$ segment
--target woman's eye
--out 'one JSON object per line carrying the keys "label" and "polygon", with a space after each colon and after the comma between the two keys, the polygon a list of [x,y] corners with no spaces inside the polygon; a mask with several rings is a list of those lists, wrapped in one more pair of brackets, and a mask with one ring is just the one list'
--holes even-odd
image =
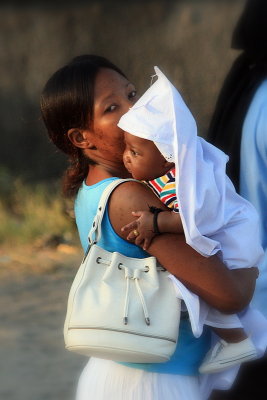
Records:
{"label": "woman's eye", "polygon": [[116,105],[112,105],[108,107],[105,109],[105,112],[111,112],[115,110],[116,109]]}
{"label": "woman's eye", "polygon": [[130,92],[128,96],[129,99],[132,99],[136,97],[137,93],[137,92],[138,91],[134,90]]}
{"label": "woman's eye", "polygon": [[133,150],[131,150],[131,153],[133,156],[137,156],[138,154],[139,153]]}

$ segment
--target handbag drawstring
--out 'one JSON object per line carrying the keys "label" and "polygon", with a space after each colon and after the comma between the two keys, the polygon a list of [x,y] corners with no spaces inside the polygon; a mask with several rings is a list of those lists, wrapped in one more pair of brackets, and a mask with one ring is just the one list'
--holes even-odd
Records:
{"label": "handbag drawstring", "polygon": [[131,277],[129,274],[129,269],[121,264],[119,265],[119,269],[123,268],[125,272],[126,286],[126,290],[124,306],[123,321],[124,325],[127,325],[128,323],[128,319],[129,301],[129,295],[130,287],[129,280]]}
{"label": "handbag drawstring", "polygon": [[143,272],[147,272],[147,270],[143,270],[137,269],[134,270],[133,274],[128,270],[130,269],[122,264],[119,264],[119,269],[124,269],[125,273],[126,285],[126,290],[124,306],[124,311],[123,322],[126,326],[128,323],[128,315],[129,305],[130,291],[130,287],[129,280],[132,279],[134,280],[137,291],[138,294],[140,299],[143,310],[144,315],[146,324],[150,326],[150,320],[148,311],[143,293],[139,283],[140,277],[140,273]]}
{"label": "handbag drawstring", "polygon": [[[130,279],[134,280],[136,289],[142,306],[143,311],[146,324],[150,326],[150,319],[145,299],[139,282],[140,278],[141,272],[145,272],[145,273],[149,271],[149,267],[146,267],[146,269],[136,269],[133,271],[126,266],[121,263],[117,266],[119,270],[124,270],[126,282],[126,288],[124,306],[123,317],[123,321],[124,325],[128,325],[129,298],[130,300]],[[97,262],[105,265],[110,265],[110,262],[105,260],[101,257],[97,257]]]}
{"label": "handbag drawstring", "polygon": [[140,276],[140,272],[148,272],[145,270],[136,270],[138,269],[134,270],[134,275],[133,279],[134,279],[138,294],[142,305],[145,318],[145,321],[147,325],[150,325],[150,320],[144,296],[141,289],[139,282]]}

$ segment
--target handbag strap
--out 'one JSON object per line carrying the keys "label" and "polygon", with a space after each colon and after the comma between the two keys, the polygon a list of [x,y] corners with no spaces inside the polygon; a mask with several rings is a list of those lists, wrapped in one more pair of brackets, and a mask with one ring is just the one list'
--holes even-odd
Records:
{"label": "handbag strap", "polygon": [[138,180],[132,179],[128,178],[130,179],[117,179],[111,182],[104,190],[100,198],[100,200],[97,208],[97,212],[93,221],[93,223],[88,235],[89,247],[90,249],[91,245],[95,244],[100,240],[101,236],[101,225],[104,214],[108,200],[111,194],[116,187],[122,183],[130,181],[140,182]]}

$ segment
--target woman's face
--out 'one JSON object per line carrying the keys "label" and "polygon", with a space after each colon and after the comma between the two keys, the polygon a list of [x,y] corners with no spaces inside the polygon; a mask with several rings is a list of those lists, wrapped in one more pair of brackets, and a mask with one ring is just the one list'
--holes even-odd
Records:
{"label": "woman's face", "polygon": [[136,91],[134,85],[131,83],[124,77],[112,69],[103,68],[98,72],[95,83],[93,124],[90,130],[92,140],[98,151],[98,157],[104,161],[123,165],[122,157],[125,145],[124,142],[123,132],[117,125],[122,115],[127,112],[130,107],[134,104],[137,99]]}

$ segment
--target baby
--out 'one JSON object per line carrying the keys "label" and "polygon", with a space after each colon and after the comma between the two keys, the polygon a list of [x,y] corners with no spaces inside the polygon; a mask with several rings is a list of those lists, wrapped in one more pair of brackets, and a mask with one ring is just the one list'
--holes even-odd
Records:
{"label": "baby", "polygon": [[[144,249],[148,248],[155,235],[165,232],[174,233],[184,233],[188,244],[205,256],[217,253],[229,267],[237,268],[255,265],[262,253],[257,236],[257,216],[249,204],[236,194],[224,171],[226,156],[217,149],[196,135],[194,120],[178,92],[156,66],[155,68],[158,79],[119,122],[118,126],[124,130],[126,146],[123,159],[126,167],[133,177],[146,183],[170,210],[148,207],[148,210],[133,211],[133,216],[139,217],[121,229],[129,232],[128,239],[134,239],[136,244],[142,245]],[[221,339],[216,348],[209,351],[199,369],[200,373],[214,373],[255,358],[257,353],[253,343],[245,332],[237,315],[226,315],[211,309],[207,316],[206,322]],[[247,253],[239,253],[239,249],[256,240]],[[246,235],[252,235],[242,244],[243,236],[237,235],[243,229]],[[175,175],[179,169],[179,180]],[[251,250],[255,256],[250,258]],[[248,225],[251,229],[247,231]]]}
{"label": "baby", "polygon": [[149,211],[133,211],[132,214],[138,219],[123,227],[123,231],[129,231],[128,240],[135,239],[135,243],[142,246],[144,250],[147,250],[154,236],[160,233],[166,232],[173,233],[184,233],[177,201],[175,183],[175,167],[174,163],[168,162],[162,155],[152,141],[140,138],[125,131],[125,142],[126,148],[123,156],[124,164],[134,179],[145,181],[165,205],[169,208],[170,212],[160,209],[149,208]]}

